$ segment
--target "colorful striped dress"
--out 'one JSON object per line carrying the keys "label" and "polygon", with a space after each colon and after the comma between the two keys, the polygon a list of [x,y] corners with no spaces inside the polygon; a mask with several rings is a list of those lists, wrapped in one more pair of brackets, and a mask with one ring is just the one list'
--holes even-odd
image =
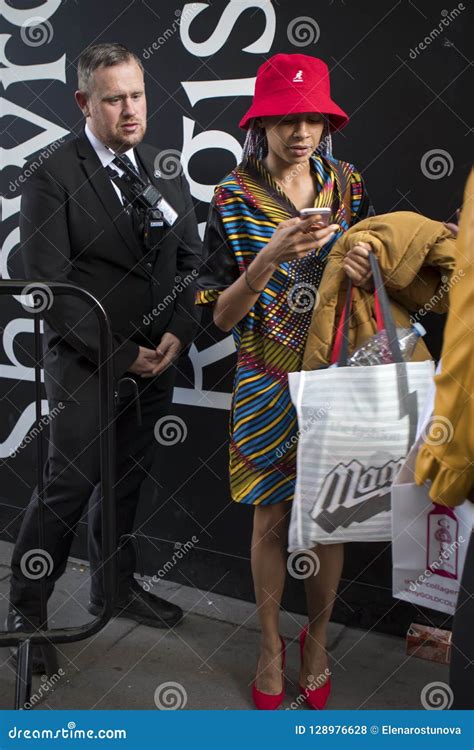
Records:
{"label": "colorful striped dress", "polygon": [[[297,417],[288,392],[287,374],[300,369],[308,330],[325,261],[338,235],[330,242],[301,259],[281,263],[250,311],[233,330],[237,353],[237,359],[230,418],[230,481],[232,498],[237,502],[254,505],[265,505],[291,500],[294,494],[296,470]],[[197,305],[213,304],[220,293],[234,282],[269,240],[280,222],[298,215],[296,208],[258,159],[249,159],[237,167],[217,185],[210,209],[204,241],[204,260],[198,281]],[[360,175],[352,165],[330,157],[312,156],[311,163],[318,185],[318,193],[314,206],[333,208],[331,221],[341,226],[341,231],[373,212]]]}

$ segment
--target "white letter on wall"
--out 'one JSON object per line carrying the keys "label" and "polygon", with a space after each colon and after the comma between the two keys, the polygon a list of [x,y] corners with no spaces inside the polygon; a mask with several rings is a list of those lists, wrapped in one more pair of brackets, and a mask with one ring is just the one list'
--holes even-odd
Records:
{"label": "white letter on wall", "polygon": [[39,18],[45,21],[51,17],[61,5],[61,0],[47,0],[41,4],[32,8],[20,9],[14,8],[4,0],[0,0],[0,15],[4,17],[8,22],[16,26],[21,26],[34,17]]}
{"label": "white letter on wall", "polygon": [[239,0],[230,0],[223,12],[217,26],[211,36],[205,42],[193,42],[190,37],[189,32],[192,21],[202,12],[209,7],[209,3],[188,3],[184,6],[181,17],[180,30],[181,41],[186,49],[192,54],[199,57],[206,57],[214,54],[221,49],[229,37],[235,22],[244,11],[254,8],[263,10],[266,20],[266,25],[261,37],[241,51],[256,54],[265,53],[270,50],[275,35],[276,23],[275,11],[270,0],[259,0],[243,3]]}
{"label": "white letter on wall", "polygon": [[250,78],[230,79],[220,80],[220,79],[205,81],[190,81],[182,82],[182,85],[192,106],[203,99],[245,96],[252,96],[254,91],[255,77]]}
{"label": "white letter on wall", "polygon": [[189,183],[192,195],[199,200],[206,202],[210,202],[212,198],[215,184],[204,184],[194,181],[190,175],[188,165],[190,160],[193,155],[202,150],[212,148],[214,149],[219,148],[230,151],[235,157],[237,164],[240,160],[242,151],[242,145],[231,135],[222,131],[209,131],[203,132],[193,137],[194,125],[194,121],[185,117],[183,119],[183,139],[182,166]]}
{"label": "white letter on wall", "polygon": [[65,69],[66,55],[53,62],[49,63],[29,65],[18,65],[8,60],[5,49],[6,44],[12,35],[0,35],[0,63],[6,67],[0,69],[0,83],[2,83],[5,89],[12,83],[19,82],[50,79],[59,81],[65,84],[66,78],[66,73]]}
{"label": "white letter on wall", "polygon": [[46,119],[5,99],[1,99],[0,102],[2,109],[2,116],[8,116],[17,117],[42,128],[43,132],[33,137],[26,141],[8,149],[0,149],[0,162],[3,168],[10,166],[22,167],[25,161],[30,155],[52,143],[52,142],[64,137],[70,132]]}

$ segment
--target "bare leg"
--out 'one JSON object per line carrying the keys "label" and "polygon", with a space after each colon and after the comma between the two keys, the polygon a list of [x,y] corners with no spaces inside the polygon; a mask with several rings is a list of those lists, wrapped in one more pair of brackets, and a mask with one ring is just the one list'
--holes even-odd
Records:
{"label": "bare leg", "polygon": [[279,622],[280,604],[286,576],[286,553],[289,515],[291,506],[283,502],[275,505],[255,507],[251,552],[251,562],[257,608],[261,629],[261,650],[257,668],[256,686],[260,690],[269,694],[279,694],[282,689],[281,660],[281,643],[279,633]]}
{"label": "bare leg", "polygon": [[[337,591],[342,571],[344,556],[344,547],[342,543],[332,545],[318,545],[314,550],[319,559],[320,565],[318,573],[305,579],[305,584],[309,625],[309,629],[305,644],[304,657],[304,662],[300,672],[300,683],[302,687],[308,687],[308,676],[313,675],[315,679],[323,675],[328,665],[326,650],[327,632],[327,627],[330,620]],[[322,678],[317,685],[323,684]]]}

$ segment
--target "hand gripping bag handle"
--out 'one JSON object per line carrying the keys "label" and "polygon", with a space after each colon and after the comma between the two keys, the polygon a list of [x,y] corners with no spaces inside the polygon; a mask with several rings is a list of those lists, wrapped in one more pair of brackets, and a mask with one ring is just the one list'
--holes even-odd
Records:
{"label": "hand gripping bag handle", "polygon": [[[401,353],[394,320],[391,310],[389,300],[383,281],[379,265],[374,252],[369,252],[369,258],[375,286],[374,295],[374,306],[378,332],[385,330],[387,335],[388,342],[393,361],[399,363],[404,361]],[[331,359],[331,363],[343,367],[347,366],[349,350],[349,320],[352,309],[353,297],[353,282],[349,280],[346,296],[346,299],[337,330]]]}

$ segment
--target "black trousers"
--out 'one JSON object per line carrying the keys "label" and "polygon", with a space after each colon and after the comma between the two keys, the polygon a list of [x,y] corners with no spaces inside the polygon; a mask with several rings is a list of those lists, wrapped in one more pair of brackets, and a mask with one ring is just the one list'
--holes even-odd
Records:
{"label": "black trousers", "polygon": [[453,641],[450,670],[450,686],[454,695],[454,700],[452,706],[453,710],[467,709],[474,710],[474,638],[473,634],[474,624],[474,532],[472,532],[467,552],[453,625]]}
{"label": "black trousers", "polygon": [[[88,549],[91,568],[91,599],[99,602],[103,599],[101,542],[102,528],[100,494],[99,413],[97,401],[67,402],[60,403],[49,400],[49,408],[55,415],[50,422],[48,453],[44,469],[44,545],[39,551],[38,522],[38,499],[36,487],[24,515],[13,553],[11,566],[10,603],[26,616],[40,617],[40,580],[34,577],[36,568],[28,562],[33,559],[35,549],[48,562],[52,559],[54,567],[45,580],[47,597],[53,592],[55,583],[64,572],[77,525],[88,503]],[[171,367],[155,380],[137,378],[142,419],[142,425],[138,426],[136,405],[129,396],[122,397],[116,407],[115,421],[116,437],[116,535],[117,543],[123,535],[132,533],[141,485],[151,468],[156,445],[154,430],[157,420],[169,414],[176,371]],[[132,544],[128,543],[123,548],[119,557],[118,587],[125,587],[135,571],[135,552]]]}

